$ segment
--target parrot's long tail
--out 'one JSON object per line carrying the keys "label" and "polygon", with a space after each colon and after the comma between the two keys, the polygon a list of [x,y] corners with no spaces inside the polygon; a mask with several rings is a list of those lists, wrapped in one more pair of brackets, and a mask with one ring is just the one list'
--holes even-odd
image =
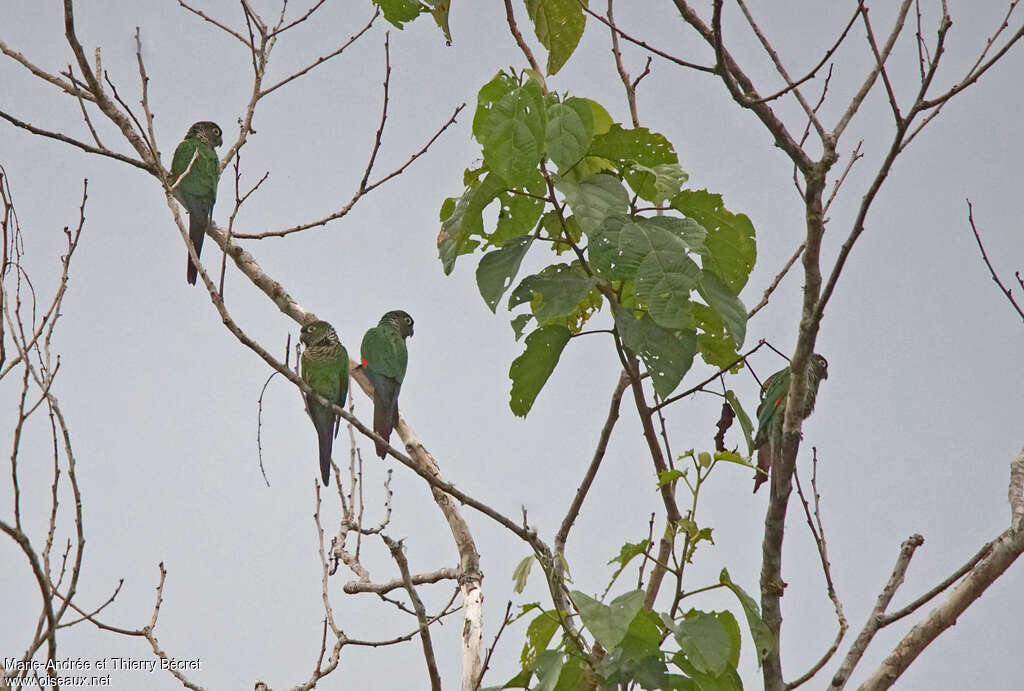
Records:
{"label": "parrot's long tail", "polygon": [[321,475],[324,487],[329,486],[333,440],[333,424],[317,426],[317,431],[319,450],[319,460]]}
{"label": "parrot's long tail", "polygon": [[[189,212],[189,233],[191,242],[196,251],[196,255],[200,256],[205,235],[206,227],[209,221],[208,214]],[[195,285],[197,278],[198,268],[193,262],[190,254],[187,258],[187,280],[190,285]]]}
{"label": "parrot's long tail", "polygon": [[[386,440],[389,440],[394,427],[397,423],[397,400],[401,384],[387,377],[379,377],[375,385],[375,398],[373,427],[375,432]],[[386,445],[375,441],[376,453],[382,460],[386,455]]]}
{"label": "parrot's long tail", "polygon": [[757,470],[754,477],[754,483],[753,492],[757,492],[759,488],[769,477],[774,463],[773,454],[769,444],[765,443],[761,447],[757,452]]}

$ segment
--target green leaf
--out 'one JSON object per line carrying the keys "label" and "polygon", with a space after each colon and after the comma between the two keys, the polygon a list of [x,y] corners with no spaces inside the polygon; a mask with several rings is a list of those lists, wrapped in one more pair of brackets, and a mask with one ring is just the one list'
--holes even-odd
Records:
{"label": "green leaf", "polygon": [[718,314],[711,308],[700,303],[693,303],[693,314],[697,328],[701,331],[697,338],[697,347],[706,363],[717,368],[726,368],[739,357],[732,339],[726,331],[724,324]]}
{"label": "green leaf", "polygon": [[445,37],[447,45],[451,45],[452,41],[449,24],[450,0],[426,0],[431,7],[430,11],[437,25]]}
{"label": "green leaf", "polygon": [[636,269],[635,284],[637,295],[646,305],[652,319],[662,326],[671,329],[693,329],[692,303],[689,299],[690,291],[696,286],[701,275],[700,267],[686,254],[686,247],[678,237],[668,231],[647,225],[639,227],[650,250]]}
{"label": "green leaf", "polygon": [[704,242],[707,234],[705,229],[692,219],[665,215],[661,215],[642,219],[645,225],[661,228],[673,234],[680,239],[690,252],[700,253],[704,252]]}
{"label": "green leaf", "polygon": [[691,330],[681,331],[678,335],[654,322],[648,314],[644,314],[641,319],[635,319],[631,312],[616,305],[614,316],[615,323],[624,344],[642,358],[651,375],[656,393],[663,398],[668,397],[691,367],[696,348],[696,333]]}
{"label": "green leaf", "polygon": [[659,472],[658,475],[657,487],[660,488],[677,480],[686,475],[683,471],[676,469],[672,469]]}
{"label": "green leaf", "polygon": [[495,104],[500,101],[517,88],[518,84],[514,78],[504,72],[499,72],[494,78],[483,86],[478,93],[477,106],[473,122],[472,131],[475,138],[482,143],[482,138],[488,126],[489,120]]}
{"label": "green leaf", "polygon": [[510,239],[529,232],[535,228],[543,213],[545,204],[544,200],[537,197],[546,191],[546,182],[537,170],[533,170],[527,177],[527,182],[513,190],[504,191],[498,195],[500,207],[495,231],[487,238],[490,245],[500,246]]}
{"label": "green leaf", "polygon": [[496,687],[488,687],[481,691],[499,691],[510,688],[521,688],[525,689],[529,688],[529,684],[533,674],[531,669],[523,669],[508,681],[501,685]]}
{"label": "green leaf", "polygon": [[724,672],[729,663],[731,651],[731,643],[728,631],[715,615],[702,612],[693,612],[675,626],[675,638],[686,658],[698,671],[717,676]]}
{"label": "green leaf", "polygon": [[747,315],[746,309],[740,300],[731,292],[729,288],[718,276],[707,268],[701,274],[697,289],[703,299],[721,318],[736,348],[741,347],[745,338]]}
{"label": "green leaf", "polygon": [[572,599],[576,606],[584,625],[606,650],[612,650],[623,640],[633,619],[642,607],[645,594],[643,590],[634,590],[619,596],[607,606],[579,591],[572,591]]}
{"label": "green leaf", "polygon": [[721,675],[715,676],[700,671],[688,661],[684,654],[680,651],[672,657],[672,661],[682,669],[688,676],[692,686],[681,685],[681,689],[701,691],[743,691],[742,683],[735,669],[728,667]]}
{"label": "green leaf", "polygon": [[705,270],[711,270],[723,280],[733,295],[738,295],[746,283],[756,259],[755,231],[750,219],[742,214],[734,214],[723,207],[722,196],[704,191],[689,191],[683,191],[672,200],[672,206],[696,221],[707,230],[706,249],[702,265]]}
{"label": "green leaf", "polygon": [[594,175],[601,173],[615,173],[615,167],[613,163],[607,159],[594,156],[585,156],[572,167],[559,173],[561,177],[569,181],[578,183]]}
{"label": "green leaf", "polygon": [[533,687],[532,691],[553,691],[554,688],[558,681],[564,661],[564,656],[559,650],[545,650],[539,654],[533,667],[538,677],[538,683]]}
{"label": "green leaf", "polygon": [[625,129],[620,124],[613,124],[608,132],[594,138],[590,154],[625,163],[632,162],[647,166],[674,163],[678,163],[678,158],[670,142],[663,135],[651,132],[646,128]]}
{"label": "green leaf", "polygon": [[450,274],[458,255],[471,253],[479,243],[471,238],[475,235],[482,236],[484,231],[482,214],[485,207],[493,201],[506,186],[500,177],[489,172],[478,187],[470,187],[456,203],[450,214],[443,220],[438,239],[439,254],[445,274]]}
{"label": "green leaf", "polygon": [[548,156],[561,168],[572,167],[584,157],[592,142],[594,121],[593,112],[587,100],[578,98],[570,98],[561,103],[557,103],[549,107],[547,111],[546,146]]}
{"label": "green leaf", "polygon": [[513,572],[514,590],[517,593],[522,593],[525,588],[529,574],[533,565],[534,556],[530,555],[522,560],[516,567]]}
{"label": "green leaf", "polygon": [[585,18],[579,0],[526,0],[528,14],[534,25],[535,32],[539,41],[549,52],[546,70],[549,75],[556,74],[576,49],[585,27]]}
{"label": "green leaf", "polygon": [[730,589],[739,599],[745,614],[757,652],[758,661],[759,665],[775,647],[775,639],[771,631],[761,617],[757,603],[738,585],[732,582],[727,570],[723,568],[720,574],[720,583]]}
{"label": "green leaf", "polygon": [[727,390],[725,396],[727,401],[735,413],[740,423],[748,448],[748,455],[752,455],[754,450],[752,440],[754,432],[750,418],[742,407],[735,393],[731,390]]}
{"label": "green leaf", "polygon": [[373,4],[379,6],[385,19],[394,26],[399,29],[403,29],[403,23],[412,21],[417,18],[421,12],[428,11],[427,7],[417,0],[373,0]]}
{"label": "green leaf", "polygon": [[588,256],[592,267],[601,277],[610,280],[626,280],[635,278],[635,290],[641,304],[650,312],[650,316],[662,326],[675,329],[692,329],[694,324],[691,312],[690,292],[697,284],[700,277],[700,269],[688,255],[686,245],[676,232],[671,231],[662,223],[651,223],[646,219],[633,219],[619,215],[614,215],[607,218],[596,232],[589,234]]}
{"label": "green leaf", "polygon": [[639,197],[658,205],[672,198],[679,193],[683,185],[688,180],[688,176],[677,163],[665,163],[652,166],[635,164],[628,170],[626,176],[627,180]]}
{"label": "green leaf", "polygon": [[585,99],[590,107],[592,112],[594,125],[594,136],[607,133],[615,123],[605,108],[599,103],[590,99]]}
{"label": "green leaf", "polygon": [[639,660],[655,656],[660,657],[660,645],[662,634],[662,630],[659,625],[660,621],[657,614],[650,610],[640,609],[629,624],[626,635],[618,646],[626,659]]}
{"label": "green leaf", "polygon": [[539,324],[544,324],[550,320],[569,315],[574,312],[595,286],[597,279],[584,274],[579,267],[562,264],[547,267],[540,273],[525,277],[509,297],[509,310],[524,302],[540,298],[540,304],[532,310]]}
{"label": "green leaf", "polygon": [[585,664],[583,660],[579,658],[574,657],[566,660],[564,663],[556,685],[553,691],[579,691],[583,686]]}
{"label": "green leaf", "polygon": [[496,310],[497,304],[501,297],[511,284],[519,269],[523,258],[531,246],[533,239],[532,235],[524,235],[505,242],[500,249],[489,252],[482,257],[477,268],[476,277],[479,291],[493,314]]}
{"label": "green leaf", "polygon": [[619,555],[610,560],[607,564],[617,563],[618,565],[605,589],[605,594],[608,591],[631,560],[637,556],[643,555],[650,546],[650,541],[646,539],[638,543],[625,543],[620,549]]}
{"label": "green leaf", "polygon": [[559,627],[560,622],[556,611],[543,611],[532,620],[527,628],[526,639],[521,655],[521,664],[524,669],[533,665],[539,653],[544,650]]}
{"label": "green leaf", "polygon": [[535,171],[544,151],[546,120],[542,89],[536,81],[528,80],[524,85],[505,95],[501,100],[494,104],[478,138],[483,148],[484,160],[491,170],[499,175],[510,185],[527,184]]}
{"label": "green leaf", "polygon": [[607,174],[596,174],[578,182],[574,182],[564,178],[556,178],[555,186],[564,196],[584,232],[589,234],[599,228],[604,220],[614,214],[624,214],[628,207],[629,199],[626,191],[618,177]]}
{"label": "green leaf", "polygon": [[607,562],[608,564],[617,563],[624,568],[634,557],[644,554],[650,545],[650,540],[645,539],[639,543],[625,543],[620,549],[620,554]]}
{"label": "green leaf", "polygon": [[712,462],[712,458],[711,454],[705,451],[703,451],[698,453],[697,459],[700,466],[706,468],[710,467]]}
{"label": "green leaf", "polygon": [[728,611],[716,612],[715,615],[728,633],[730,642],[730,652],[728,662],[728,666],[734,668],[738,667],[741,650],[741,635],[739,625],[736,619],[732,613]]}
{"label": "green leaf", "polygon": [[521,314],[514,318],[510,322],[514,332],[515,340],[517,341],[521,338],[523,330],[524,330],[528,322],[533,318],[533,314]]}
{"label": "green leaf", "polygon": [[524,353],[515,359],[511,365],[509,375],[512,380],[510,407],[515,415],[525,417],[531,408],[537,396],[557,364],[562,351],[569,340],[571,333],[566,327],[556,325],[538,327],[525,339],[526,347]]}
{"label": "green leaf", "polygon": [[752,467],[742,456],[737,453],[729,451],[716,451],[714,454],[714,459],[741,465],[748,467]]}

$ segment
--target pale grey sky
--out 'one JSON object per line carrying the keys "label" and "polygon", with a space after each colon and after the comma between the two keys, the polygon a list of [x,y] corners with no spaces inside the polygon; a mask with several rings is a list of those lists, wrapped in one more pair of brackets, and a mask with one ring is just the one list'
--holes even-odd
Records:
{"label": "pale grey sky", "polygon": [[[203,288],[184,284],[184,249],[157,184],[142,172],[0,124],[0,150],[25,232],[27,265],[41,294],[53,285],[63,226],[76,223],[82,177],[89,177],[87,220],[57,336],[62,365],[56,388],[71,428],[85,504],[86,558],[78,602],[96,606],[125,578],[123,591],[104,619],[131,629],[148,623],[161,560],[169,573],[157,636],[169,655],[203,660],[193,680],[210,689],[249,688],[258,677],[281,689],[308,678],[321,636],[320,571],[312,516],[316,466],[315,436],[294,387],[277,377],[264,397],[263,460],[272,487],[265,487],[256,460],[256,401],[269,368],[225,331]],[[982,264],[965,216],[968,196],[993,261],[1005,277],[1024,267],[1020,208],[1020,47],[962,98],[955,99],[901,157],[872,211],[823,322],[818,348],[831,362],[798,461],[804,470],[815,445],[834,575],[852,629],[842,650],[854,639],[891,569],[901,541],[916,531],[926,536],[895,603],[904,604],[953,570],[1007,526],[1007,465],[1021,447],[1023,328]],[[470,104],[452,129],[405,174],[363,199],[344,220],[289,238],[246,243],[259,262],[306,308],[332,322],[353,353],[363,332],[387,309],[404,308],[417,319],[401,408],[452,483],[513,517],[523,505],[544,537],[551,537],[591,455],[619,369],[611,345],[597,337],[574,340],[525,422],[508,411],[508,367],[523,345],[512,340],[507,313],[491,315],[475,288],[475,258],[462,258],[446,278],[435,255],[441,199],[461,194],[461,171],[480,155],[469,131],[477,89],[504,66],[523,67],[498,3],[454,3],[450,48],[427,18],[391,34],[391,111],[377,170],[390,171],[418,149],[461,101]],[[347,201],[361,178],[379,116],[385,23],[381,20],[350,52],[262,102],[242,158],[245,181],[271,176],[235,222],[248,233],[279,228],[328,214]],[[731,210],[748,214],[757,229],[758,263],[742,298],[751,306],[803,237],[802,210],[786,159],[752,115],[737,109],[718,81],[656,60],[638,98],[641,123],[673,141],[692,188],[719,192]],[[231,138],[250,92],[246,49],[170,2],[123,2],[78,7],[76,26],[88,52],[102,45],[103,64],[128,102],[138,101],[133,32],[140,25],[158,137],[165,162],[193,120],[214,119]],[[1019,688],[1024,574],[1018,565],[927,650],[897,686],[905,689]],[[568,548],[575,588],[600,593],[620,544],[647,537],[647,513],[659,506],[635,415],[625,403],[623,417]],[[748,592],[756,593],[766,492],[751,497],[749,472],[723,467],[702,502],[702,522],[714,527],[716,544],[699,552],[689,587],[715,581],[723,565]],[[783,657],[789,679],[803,672],[829,645],[836,628],[811,539],[793,503],[786,543]],[[447,527],[420,479],[397,467],[391,537],[405,537],[411,569],[424,572],[458,563]],[[884,93],[876,89],[841,143],[844,158],[861,138],[865,157],[854,169],[831,213],[823,256],[833,259],[893,131]],[[800,2],[786,8],[752,4],[794,75],[819,59],[848,15],[822,3]],[[485,644],[490,643],[509,597],[518,604],[546,598],[536,579],[521,597],[511,593],[511,572],[528,548],[467,507],[485,572]],[[323,689],[412,689],[426,686],[419,644],[343,651],[341,669],[320,684]],[[43,127],[88,136],[76,103],[6,59],[0,62],[0,108]],[[56,5],[5,2],[0,38],[47,70],[59,71],[72,59]],[[327,52],[364,24],[372,12],[367,3],[328,3],[310,23],[281,38],[269,69],[279,76]],[[603,102],[617,121],[629,116],[602,27],[590,24],[577,55],[549,85]],[[0,657],[19,655],[38,614],[35,586],[19,552],[3,539],[0,576]],[[275,354],[298,329],[228,265],[226,300],[237,322]],[[941,83],[955,82],[1001,17],[1002,6],[950,2],[954,23]],[[27,530],[41,543],[47,518],[49,434],[39,419],[21,454],[22,500]],[[370,596],[344,596],[341,573],[330,581],[339,624],[353,638],[387,638],[415,628]],[[793,272],[748,327],[748,344],[765,337],[786,353],[795,345],[801,276]],[[622,2],[621,25],[677,54],[708,57],[669,7],[632,9]],[[674,450],[710,449],[720,401],[706,398],[675,403],[668,415]],[[78,625],[62,635],[60,656],[152,658],[147,644]],[[830,122],[870,64],[860,26],[839,54],[823,118]],[[457,684],[459,615],[434,632],[445,689]],[[515,673],[524,628],[506,631],[486,683],[498,684]],[[880,633],[857,672],[862,679],[912,624],[916,617]],[[771,79],[773,69],[754,42],[739,34],[734,52],[756,78]],[[115,688],[180,689],[167,673],[115,675]],[[378,517],[383,468],[366,443],[368,514]],[[908,39],[897,53],[896,82],[908,96],[916,78],[916,53]],[[379,550],[366,561],[376,581],[395,576],[391,559]],[[742,673],[749,689],[761,686],[745,628]],[[225,174],[213,218],[225,224],[233,191]],[[756,404],[756,382],[741,376],[734,381],[749,412]],[[219,17],[239,26],[240,13],[232,3],[207,3]],[[14,388],[0,387],[0,420],[9,420]],[[781,362],[768,353],[757,357],[758,372],[771,373]],[[639,74],[645,56],[627,46],[627,68]],[[424,593],[435,608],[451,594],[445,585]],[[735,601],[711,597],[693,606],[736,609]],[[220,261],[209,241],[202,256],[209,269]],[[797,105],[782,100],[777,111],[795,121]],[[356,414],[368,421],[370,407],[359,392]],[[880,5],[870,16],[882,27],[889,10]],[[10,514],[10,489],[0,495],[0,513]],[[711,370],[699,365],[683,382],[694,382]]]}

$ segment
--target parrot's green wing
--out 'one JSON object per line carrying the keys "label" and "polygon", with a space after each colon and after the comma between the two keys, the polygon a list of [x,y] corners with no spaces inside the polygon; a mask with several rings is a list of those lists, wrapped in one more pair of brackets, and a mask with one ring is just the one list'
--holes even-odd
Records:
{"label": "parrot's green wing", "polygon": [[754,477],[754,493],[767,478],[774,463],[774,458],[781,448],[782,428],[790,379],[790,371],[787,367],[771,375],[764,383],[761,394],[761,400],[757,410],[758,428],[753,441],[753,445],[757,452],[757,471]]}
{"label": "parrot's green wing", "polygon": [[[368,330],[363,338],[360,349],[362,366],[374,387],[374,417],[373,426],[375,433],[388,440],[392,431],[398,422],[398,397],[407,367],[408,353],[405,341],[395,329],[384,325],[379,325]],[[377,455],[382,458],[386,455],[386,447],[377,441],[375,445]]]}
{"label": "parrot's green wing", "polygon": [[757,409],[758,427],[754,443],[755,448],[767,441],[770,435],[768,431],[779,412],[778,420],[781,424],[781,419],[784,414],[789,385],[790,375],[789,369],[785,368],[772,375],[765,381],[761,396],[761,400]]}
{"label": "parrot's green wing", "polygon": [[408,351],[404,339],[393,329],[386,326],[377,326],[368,330],[363,338],[360,350],[363,367],[377,375],[385,376],[401,383],[404,379],[408,361]]}

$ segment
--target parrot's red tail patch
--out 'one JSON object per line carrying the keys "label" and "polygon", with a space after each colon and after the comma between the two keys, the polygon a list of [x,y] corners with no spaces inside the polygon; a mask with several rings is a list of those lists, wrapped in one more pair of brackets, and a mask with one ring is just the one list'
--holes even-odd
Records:
{"label": "parrot's red tail patch", "polygon": [[368,361],[364,356],[361,360],[361,364],[365,369],[368,365]]}

